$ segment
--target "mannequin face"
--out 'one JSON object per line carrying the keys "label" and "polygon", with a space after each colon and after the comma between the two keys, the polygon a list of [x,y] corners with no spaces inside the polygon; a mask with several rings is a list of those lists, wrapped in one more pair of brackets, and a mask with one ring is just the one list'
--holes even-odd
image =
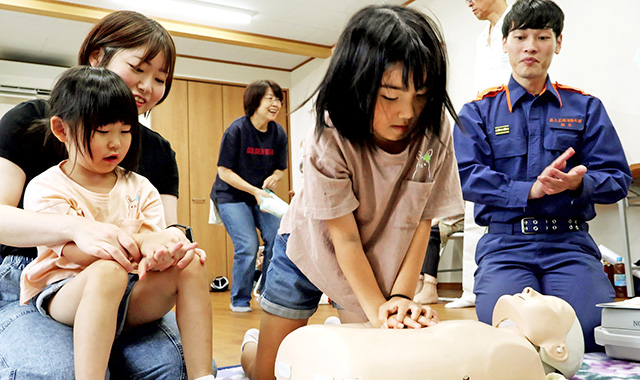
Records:
{"label": "mannequin face", "polygon": [[[540,315],[544,315],[550,313],[560,313],[561,305],[560,299],[556,297],[542,295],[530,287],[526,287],[522,292],[506,298],[502,302],[508,303],[512,304],[514,308],[521,310],[523,314],[531,316]],[[535,320],[526,322],[530,323],[535,323]]]}
{"label": "mannequin face", "polygon": [[493,325],[497,327],[503,320],[511,320],[534,345],[544,347],[550,355],[554,355],[559,359],[566,356],[565,339],[575,320],[575,312],[567,302],[557,297],[542,295],[531,288],[525,288],[523,292],[511,296],[507,295],[500,297],[494,309],[493,318]]}

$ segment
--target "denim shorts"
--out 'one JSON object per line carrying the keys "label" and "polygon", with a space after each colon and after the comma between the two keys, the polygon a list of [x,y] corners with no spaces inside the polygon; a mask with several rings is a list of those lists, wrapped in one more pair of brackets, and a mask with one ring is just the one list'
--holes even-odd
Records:
{"label": "denim shorts", "polygon": [[265,312],[288,319],[307,319],[313,315],[317,309],[322,293],[298,268],[286,255],[286,248],[289,234],[284,234],[276,237],[273,249],[273,255],[267,271],[265,286],[260,299],[260,305]]}
{"label": "denim shorts", "polygon": [[[48,304],[51,299],[64,285],[74,278],[74,276],[61,280],[49,285],[37,295],[32,298],[30,302],[33,302],[38,311],[43,315],[49,318],[51,318],[46,309],[48,309]],[[128,274],[128,283],[118,309],[117,321],[115,339],[120,335],[124,328],[131,294],[134,286],[138,280],[138,274]]]}

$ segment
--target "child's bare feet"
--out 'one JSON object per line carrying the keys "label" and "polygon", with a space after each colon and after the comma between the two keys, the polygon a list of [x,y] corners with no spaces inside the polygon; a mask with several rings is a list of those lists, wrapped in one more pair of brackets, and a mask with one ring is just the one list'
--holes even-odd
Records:
{"label": "child's bare feet", "polygon": [[423,285],[419,292],[415,295],[413,301],[422,304],[434,304],[438,302],[437,285],[437,280],[432,276],[428,275],[420,276],[423,277]]}

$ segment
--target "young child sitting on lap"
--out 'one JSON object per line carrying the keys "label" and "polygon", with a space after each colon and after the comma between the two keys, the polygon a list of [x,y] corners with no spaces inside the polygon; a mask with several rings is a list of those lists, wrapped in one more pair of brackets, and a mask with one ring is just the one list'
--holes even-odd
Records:
{"label": "young child sitting on lap", "polygon": [[[32,128],[50,127],[52,135],[65,145],[69,158],[34,178],[26,187],[24,209],[37,212],[73,215],[116,225],[129,233],[137,245],[128,247],[129,257],[105,248],[100,258],[81,252],[73,242],[51,247],[38,246],[38,257],[24,269],[21,279],[21,303],[35,302],[39,312],[74,328],[74,350],[76,379],[104,379],[114,339],[125,329],[157,320],[175,306],[189,378],[213,379],[211,372],[211,311],[204,265],[206,255],[195,243],[187,244],[175,240],[175,236],[166,232],[162,203],[158,192],[147,179],[130,171],[136,165],[140,134],[137,109],[133,94],[117,74],[103,68],[79,67],[66,71],[53,89],[49,104],[51,117]],[[136,262],[139,275],[132,274]]]}

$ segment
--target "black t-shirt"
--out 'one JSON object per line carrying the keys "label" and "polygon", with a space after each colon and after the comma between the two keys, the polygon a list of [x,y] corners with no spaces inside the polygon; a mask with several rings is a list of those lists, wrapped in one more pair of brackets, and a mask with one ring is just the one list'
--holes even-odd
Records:
{"label": "black t-shirt", "polygon": [[[24,171],[26,176],[25,185],[35,177],[66,158],[66,153],[51,139],[45,144],[45,132],[40,130],[29,132],[29,127],[37,120],[47,118],[48,106],[46,100],[31,100],[18,105],[6,113],[0,120],[0,156],[14,163]],[[148,178],[161,194],[178,196],[178,172],[175,154],[169,142],[156,132],[141,126],[141,144],[139,169],[135,171]],[[0,245],[0,254],[3,258],[8,255],[21,255],[35,258],[37,254],[35,248],[19,248]],[[24,188],[18,207],[23,208]]]}
{"label": "black t-shirt", "polygon": [[[261,188],[264,180],[276,170],[283,170],[287,169],[288,139],[286,133],[280,125],[272,121],[268,123],[267,131],[261,132],[254,127],[249,117],[244,116],[235,120],[224,133],[221,144],[218,162],[218,166],[228,168],[252,185]],[[228,184],[216,176],[210,196],[219,203],[231,203],[242,202],[252,205],[256,204],[255,197]]]}

